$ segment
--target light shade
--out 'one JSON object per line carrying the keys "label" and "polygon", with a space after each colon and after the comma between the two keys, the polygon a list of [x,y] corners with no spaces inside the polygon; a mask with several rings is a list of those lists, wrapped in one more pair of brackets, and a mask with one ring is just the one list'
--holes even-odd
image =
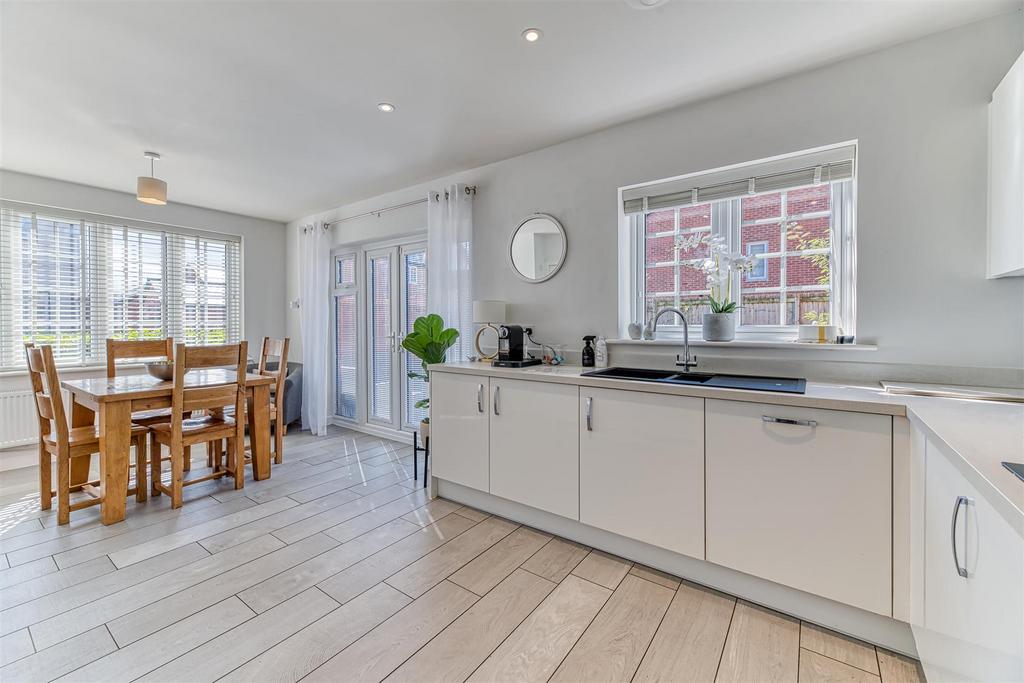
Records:
{"label": "light shade", "polygon": [[166,182],[160,179],[153,177],[140,176],[137,180],[137,199],[141,202],[149,204],[162,205],[166,205],[167,201],[167,186]]}
{"label": "light shade", "polygon": [[473,302],[473,323],[498,323],[505,322],[507,313],[506,308],[506,303],[502,301],[490,300],[477,300]]}

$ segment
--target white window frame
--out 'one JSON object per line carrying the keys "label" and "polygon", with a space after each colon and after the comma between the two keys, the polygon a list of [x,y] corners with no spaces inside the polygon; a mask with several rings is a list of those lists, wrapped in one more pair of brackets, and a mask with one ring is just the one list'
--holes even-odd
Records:
{"label": "white window frame", "polygon": [[[855,229],[856,177],[830,184],[830,211],[832,215],[832,234],[830,251],[834,321],[839,324],[844,334],[856,335],[856,288]],[[627,232],[625,241],[620,241],[620,273],[625,268],[628,274],[624,281],[620,277],[620,331],[625,337],[627,324],[634,322],[644,325],[646,321],[646,270],[645,266],[646,214],[639,213],[621,217]],[[740,231],[742,224],[741,199],[712,201],[712,236],[726,235],[732,245],[740,245]],[[748,340],[791,341],[797,337],[799,321],[793,325],[737,325],[737,336]],[[759,222],[780,224],[781,245],[787,245],[788,222],[824,215],[830,212],[787,216],[785,201],[779,218],[764,219]],[[676,316],[663,318],[658,324],[659,338],[682,338],[683,328]],[[786,257],[804,255],[812,251],[765,252],[763,258],[780,257],[781,268],[785,268]],[[679,210],[676,209],[673,234],[677,236],[689,232],[698,232],[704,228],[679,230]],[[741,275],[733,272],[733,291],[739,293],[742,305]],[[700,338],[701,325],[690,323],[690,339]],[[780,297],[780,321],[785,319],[785,294]],[[698,263],[704,259],[678,260],[679,264]],[[710,291],[705,289],[686,292],[706,296]],[[676,281],[675,304],[678,308],[680,298]],[[791,287],[773,289],[790,291]],[[624,283],[628,290],[622,291]]]}

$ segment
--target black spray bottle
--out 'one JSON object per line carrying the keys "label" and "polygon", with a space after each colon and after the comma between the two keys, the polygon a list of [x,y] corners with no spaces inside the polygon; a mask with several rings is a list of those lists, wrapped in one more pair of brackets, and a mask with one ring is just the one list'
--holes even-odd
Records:
{"label": "black spray bottle", "polygon": [[597,338],[593,335],[583,336],[583,339],[585,345],[582,351],[582,367],[595,367],[595,350],[591,343]]}

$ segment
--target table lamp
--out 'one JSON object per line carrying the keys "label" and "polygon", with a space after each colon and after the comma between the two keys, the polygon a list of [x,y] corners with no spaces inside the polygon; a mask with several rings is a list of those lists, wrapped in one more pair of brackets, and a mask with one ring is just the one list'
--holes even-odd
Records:
{"label": "table lamp", "polygon": [[494,323],[505,323],[507,312],[506,302],[493,300],[474,300],[473,305],[473,322],[482,326],[477,332],[474,343],[476,353],[483,360],[491,360],[497,356],[497,340],[494,353],[486,356],[480,346],[481,335],[488,328],[494,330],[497,339],[498,330]]}

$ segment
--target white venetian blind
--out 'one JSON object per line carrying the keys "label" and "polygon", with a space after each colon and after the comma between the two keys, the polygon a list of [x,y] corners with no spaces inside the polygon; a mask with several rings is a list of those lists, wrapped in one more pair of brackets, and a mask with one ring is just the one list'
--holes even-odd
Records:
{"label": "white venetian blind", "polygon": [[780,158],[746,164],[627,188],[622,191],[624,214],[645,213],[651,211],[678,208],[710,202],[849,179],[855,176],[856,145],[842,145]]}
{"label": "white venetian blind", "polygon": [[238,238],[150,224],[138,226],[113,218],[6,202],[0,204],[0,370],[25,366],[23,343],[50,344],[60,365],[89,365],[103,363],[106,338],[131,339],[171,337],[195,344],[237,341],[241,336],[241,244]]}

